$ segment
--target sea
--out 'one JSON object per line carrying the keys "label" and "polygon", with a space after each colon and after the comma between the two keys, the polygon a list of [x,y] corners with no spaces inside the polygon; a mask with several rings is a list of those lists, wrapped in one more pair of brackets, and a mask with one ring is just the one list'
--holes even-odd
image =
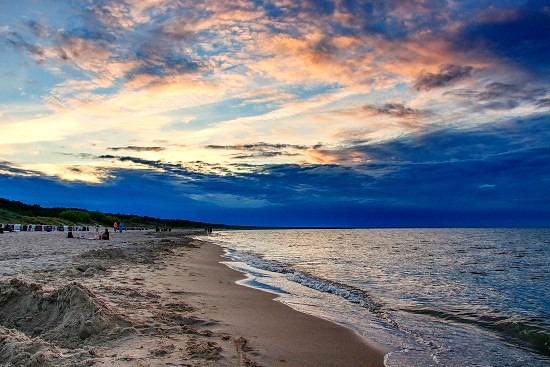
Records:
{"label": "sea", "polygon": [[386,348],[385,365],[389,367],[537,367],[550,366],[550,229],[316,229],[242,230],[215,232],[210,238],[226,250],[227,265],[246,274],[241,284],[277,294],[277,300],[300,311],[333,321],[356,331],[369,340]]}

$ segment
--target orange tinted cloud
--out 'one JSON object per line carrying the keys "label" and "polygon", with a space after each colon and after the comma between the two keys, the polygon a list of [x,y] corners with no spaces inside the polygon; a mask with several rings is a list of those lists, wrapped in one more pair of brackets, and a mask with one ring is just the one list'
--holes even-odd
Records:
{"label": "orange tinted cloud", "polygon": [[313,163],[322,164],[332,164],[336,163],[339,159],[337,154],[332,153],[324,151],[313,149],[309,149],[304,153],[308,160],[309,161]]}

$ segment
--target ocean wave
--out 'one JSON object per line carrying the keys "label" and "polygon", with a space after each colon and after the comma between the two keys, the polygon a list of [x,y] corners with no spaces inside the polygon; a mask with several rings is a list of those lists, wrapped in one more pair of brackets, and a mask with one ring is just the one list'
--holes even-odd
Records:
{"label": "ocean wave", "polygon": [[258,255],[251,252],[239,251],[234,249],[226,248],[227,256],[233,260],[243,262],[255,268],[269,271],[277,273],[286,273],[290,272],[285,264],[274,260],[267,260]]}
{"label": "ocean wave", "polygon": [[226,249],[227,256],[236,261],[243,262],[255,268],[277,273],[285,274],[288,280],[318,291],[331,294],[338,296],[367,309],[371,312],[376,313],[380,311],[381,305],[374,301],[368,293],[356,287],[349,285],[322,278],[304,271],[298,270],[280,262],[275,260],[268,260],[263,258],[259,255],[251,252],[239,251],[232,249]]}
{"label": "ocean wave", "polygon": [[[382,304],[377,302],[365,291],[350,285],[330,280],[296,269],[289,265],[275,260],[269,260],[256,253],[226,248],[227,256],[233,260],[245,263],[251,267],[276,273],[284,274],[287,280],[297,283],[320,292],[332,294],[343,298],[366,309],[379,318],[396,329],[411,336],[420,344],[435,350],[445,350],[445,348],[427,335],[418,332],[395,320],[392,316],[390,310],[384,309]],[[524,348],[537,351],[548,356],[548,349],[550,345],[550,337],[543,329],[529,324],[503,318],[480,317],[463,314],[462,315],[425,308],[419,309],[407,309],[399,308],[399,311],[416,314],[421,314],[456,323],[469,324],[487,329],[498,333],[509,342]]]}
{"label": "ocean wave", "polygon": [[545,355],[550,355],[550,334],[547,328],[540,324],[544,324],[543,320],[534,320],[522,319],[516,316],[500,316],[482,315],[471,313],[457,313],[450,311],[437,310],[426,308],[420,308],[418,309],[400,309],[405,312],[424,315],[457,323],[468,324],[487,329],[496,333],[509,342],[524,348],[532,350]]}
{"label": "ocean wave", "polygon": [[[381,303],[377,302],[365,291],[356,287],[327,279],[296,269],[289,265],[278,261],[265,259],[261,255],[250,252],[225,247],[227,257],[235,261],[244,263],[251,267],[276,273],[284,274],[287,280],[318,291],[338,296],[369,311],[379,320],[397,330],[414,338],[419,344],[432,349],[442,350],[443,348],[434,341],[397,322],[383,307]],[[250,270],[241,269],[250,274]]]}
{"label": "ocean wave", "polygon": [[[538,367],[549,366],[548,352],[550,328],[545,277],[547,273],[548,232],[536,230],[488,230],[484,229],[450,230],[390,230],[317,231],[289,230],[227,232],[225,236],[213,239],[228,251],[228,256],[260,283],[274,284],[292,292],[292,297],[281,296],[280,300],[299,309],[350,327],[382,344],[392,346],[393,352],[386,357],[387,367],[467,366]],[[254,272],[264,274],[264,278],[254,276]],[[516,258],[517,253],[524,254],[523,258]]]}
{"label": "ocean wave", "polygon": [[287,279],[303,285],[307,287],[321,292],[328,293],[339,296],[351,302],[359,305],[374,313],[379,313],[381,306],[377,303],[364,291],[355,287],[321,278],[312,275],[301,271],[292,271],[287,275]]}

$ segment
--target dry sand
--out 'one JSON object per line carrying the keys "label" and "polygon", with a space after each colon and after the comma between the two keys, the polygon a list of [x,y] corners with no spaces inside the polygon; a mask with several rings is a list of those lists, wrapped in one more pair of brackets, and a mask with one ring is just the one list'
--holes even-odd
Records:
{"label": "dry sand", "polygon": [[112,241],[69,240],[61,233],[9,233],[0,238],[0,366],[268,366],[323,367],[350,366],[383,367],[383,353],[350,330],[327,321],[298,312],[273,299],[275,295],[236,284],[244,276],[221,263],[222,248],[206,241],[195,240],[177,232],[112,234]]}

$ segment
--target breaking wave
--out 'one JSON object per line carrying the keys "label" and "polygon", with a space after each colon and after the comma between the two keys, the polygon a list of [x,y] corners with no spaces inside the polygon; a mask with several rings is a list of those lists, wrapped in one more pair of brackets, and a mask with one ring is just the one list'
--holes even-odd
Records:
{"label": "breaking wave", "polygon": [[415,314],[420,314],[457,323],[474,325],[497,333],[504,339],[519,346],[537,351],[542,354],[546,355],[550,355],[550,334],[543,328],[539,326],[543,323],[543,320],[533,320],[521,319],[517,317],[482,315],[475,313],[455,313],[447,311],[435,310],[427,308],[421,308],[417,309],[400,309],[403,311]]}
{"label": "breaking wave", "polygon": [[353,303],[365,308],[374,313],[378,313],[381,307],[378,303],[373,300],[367,292],[358,288],[345,284],[333,281],[316,276],[306,272],[295,269],[275,260],[267,260],[256,254],[244,251],[239,251],[232,249],[226,249],[227,256],[233,260],[243,262],[252,267],[276,273],[284,274],[288,280],[318,291],[335,295],[343,298]]}

